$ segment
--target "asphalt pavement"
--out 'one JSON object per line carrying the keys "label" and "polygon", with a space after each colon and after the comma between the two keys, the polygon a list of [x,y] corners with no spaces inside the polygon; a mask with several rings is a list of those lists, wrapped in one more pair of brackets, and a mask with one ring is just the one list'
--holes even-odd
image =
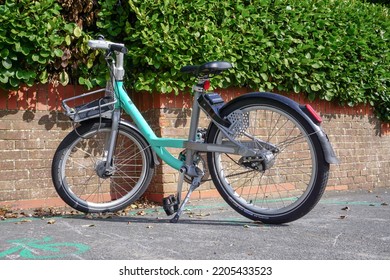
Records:
{"label": "asphalt pavement", "polygon": [[42,214],[37,217],[27,215],[20,217],[0,220],[0,260],[28,259],[145,260],[268,260],[390,260],[390,187],[370,190],[335,192],[327,192],[316,207],[306,216],[292,223],[276,226],[254,223],[234,212],[223,200],[217,199],[191,200],[179,223],[173,225],[160,207],[130,210],[121,216],[112,215],[104,216],[86,216],[82,214],[71,215],[68,211],[63,215],[52,216]]}

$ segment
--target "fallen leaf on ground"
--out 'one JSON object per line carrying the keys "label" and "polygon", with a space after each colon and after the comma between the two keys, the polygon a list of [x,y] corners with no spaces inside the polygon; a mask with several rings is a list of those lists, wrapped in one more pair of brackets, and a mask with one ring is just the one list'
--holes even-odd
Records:
{"label": "fallen leaf on ground", "polygon": [[4,216],[7,212],[8,210],[4,208],[0,208],[0,216]]}
{"label": "fallen leaf on ground", "polygon": [[20,224],[24,223],[33,222],[31,221],[33,220],[25,219],[20,221],[15,223],[16,224]]}
{"label": "fallen leaf on ground", "polygon": [[111,214],[102,214],[98,216],[98,219],[107,219],[112,218],[113,215]]}
{"label": "fallen leaf on ground", "polygon": [[136,214],[139,216],[145,216],[146,214],[146,212],[142,210],[140,212],[139,210]]}
{"label": "fallen leaf on ground", "polygon": [[197,214],[196,216],[205,217],[205,216],[209,216],[212,214],[208,213],[199,213],[201,214]]}
{"label": "fallen leaf on ground", "polygon": [[95,227],[95,225],[94,224],[91,224],[87,225],[82,225],[82,227]]}
{"label": "fallen leaf on ground", "polygon": [[156,204],[153,202],[148,201],[147,198],[141,198],[130,205],[123,210],[130,210],[151,208],[156,208]]}
{"label": "fallen leaf on ground", "polygon": [[344,207],[340,210],[348,211],[351,209],[347,206],[345,207]]}
{"label": "fallen leaf on ground", "polygon": [[47,224],[55,224],[56,220],[52,219],[48,221]]}

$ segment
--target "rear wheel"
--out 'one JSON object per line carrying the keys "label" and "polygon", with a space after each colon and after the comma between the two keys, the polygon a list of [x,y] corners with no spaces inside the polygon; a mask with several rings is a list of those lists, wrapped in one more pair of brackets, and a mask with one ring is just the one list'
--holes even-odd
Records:
{"label": "rear wheel", "polygon": [[54,156],[52,167],[52,177],[55,188],[60,197],[70,206],[79,211],[89,213],[114,212],[122,209],[140,197],[148,186],[153,175],[152,154],[146,142],[138,132],[120,123],[113,159],[113,171],[108,175],[103,172],[106,162],[107,151],[106,147],[111,131],[111,122],[90,122],[83,124],[66,136],[59,146]]}
{"label": "rear wheel", "polygon": [[[274,100],[255,98],[242,99],[232,103],[222,112],[223,116],[228,116],[233,112],[240,112],[244,117],[245,124],[243,130],[235,136],[236,140],[249,147],[254,148],[262,156],[256,157],[243,157],[239,155],[220,153],[208,153],[208,165],[214,184],[227,203],[239,213],[253,220],[274,224],[284,223],[293,221],[305,215],[314,207],[321,197],[327,184],[329,165],[324,159],[322,149],[318,138],[310,124],[298,113],[286,105]],[[221,144],[229,139],[212,123],[207,138],[207,142]]]}

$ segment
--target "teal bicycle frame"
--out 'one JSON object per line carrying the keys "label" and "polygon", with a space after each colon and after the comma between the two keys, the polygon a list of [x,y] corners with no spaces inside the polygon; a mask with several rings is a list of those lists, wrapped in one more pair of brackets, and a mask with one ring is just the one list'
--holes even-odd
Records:
{"label": "teal bicycle frame", "polygon": [[183,162],[172,155],[165,147],[180,148],[184,148],[185,139],[167,138],[163,138],[157,137],[138,109],[128,95],[124,89],[122,81],[115,81],[115,92],[120,103],[120,105],[124,110],[132,119],[138,128],[152,148],[160,158],[170,166],[177,170],[178,170],[183,166]]}

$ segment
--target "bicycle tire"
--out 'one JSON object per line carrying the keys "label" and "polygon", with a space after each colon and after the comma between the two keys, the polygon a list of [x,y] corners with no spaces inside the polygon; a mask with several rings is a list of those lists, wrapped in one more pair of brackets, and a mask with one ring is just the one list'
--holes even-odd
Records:
{"label": "bicycle tire", "polygon": [[[240,156],[221,153],[209,152],[207,156],[209,171],[215,186],[225,201],[237,212],[250,219],[268,224],[278,224],[287,223],[298,219],[310,212],[320,199],[326,187],[329,171],[329,165],[325,160],[320,142],[312,126],[297,112],[285,104],[272,99],[262,98],[243,98],[236,101],[231,101],[220,113],[223,118],[237,110],[246,113],[248,117],[248,125],[246,132],[258,139],[262,139],[278,147],[279,151],[275,156],[273,166],[266,170],[256,170],[240,161]],[[214,124],[210,124],[206,142],[211,143],[221,143],[224,138],[223,134]],[[248,136],[240,135],[235,140],[243,142],[249,140]]]}
{"label": "bicycle tire", "polygon": [[60,144],[55,153],[52,164],[52,178],[55,189],[64,202],[76,210],[86,213],[102,213],[119,211],[135,201],[145,192],[152,178],[154,166],[152,162],[152,153],[148,145],[138,131],[120,123],[113,159],[115,171],[111,177],[103,178],[96,172],[104,163],[104,151],[105,139],[109,138],[111,127],[111,121],[92,120],[81,124],[66,136]]}

